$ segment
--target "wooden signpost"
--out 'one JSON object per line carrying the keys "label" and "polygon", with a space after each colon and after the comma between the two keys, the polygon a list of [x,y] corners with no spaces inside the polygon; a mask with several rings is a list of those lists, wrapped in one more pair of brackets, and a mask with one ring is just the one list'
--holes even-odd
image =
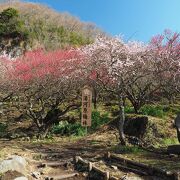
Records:
{"label": "wooden signpost", "polygon": [[86,127],[86,136],[87,134],[87,127],[90,127],[91,125],[91,116],[92,108],[91,110],[92,102],[92,89],[88,86],[84,86],[82,90],[82,109],[81,124],[82,126]]}

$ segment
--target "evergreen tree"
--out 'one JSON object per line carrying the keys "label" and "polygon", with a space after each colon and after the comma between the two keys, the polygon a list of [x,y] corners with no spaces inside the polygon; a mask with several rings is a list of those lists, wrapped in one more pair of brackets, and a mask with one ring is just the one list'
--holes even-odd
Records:
{"label": "evergreen tree", "polygon": [[5,52],[8,54],[12,54],[10,55],[15,56],[18,54],[23,52],[27,47],[27,43],[29,38],[29,34],[26,28],[25,27],[25,23],[20,19],[19,14],[17,10],[13,8],[9,8],[7,9],[6,9],[0,13],[0,50],[1,52]]}

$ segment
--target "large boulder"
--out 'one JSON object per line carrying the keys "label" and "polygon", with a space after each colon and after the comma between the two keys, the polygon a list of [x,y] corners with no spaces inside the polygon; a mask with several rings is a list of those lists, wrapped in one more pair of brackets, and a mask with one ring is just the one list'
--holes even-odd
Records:
{"label": "large boulder", "polygon": [[[129,136],[133,136],[139,138],[143,138],[143,137],[146,132],[146,130],[148,126],[148,118],[147,116],[132,114],[133,115],[128,115],[125,117],[124,130],[125,134]],[[110,122],[109,125],[111,127],[118,128],[119,126],[119,117],[117,117],[117,118]]]}
{"label": "large boulder", "polygon": [[167,151],[169,154],[175,154],[180,155],[180,145],[170,145],[172,146],[168,146]]}
{"label": "large boulder", "polygon": [[27,171],[27,161],[25,160],[26,159],[20,156],[14,155],[12,156],[8,159],[4,160],[0,162],[0,174],[3,174],[9,171],[15,171],[20,173],[24,175],[26,175]]}
{"label": "large boulder", "polygon": [[144,134],[145,134],[148,123],[148,118],[147,116],[133,115],[131,116],[126,116],[124,127],[124,130],[125,134],[129,135],[130,136],[134,136],[139,138],[143,138]]}

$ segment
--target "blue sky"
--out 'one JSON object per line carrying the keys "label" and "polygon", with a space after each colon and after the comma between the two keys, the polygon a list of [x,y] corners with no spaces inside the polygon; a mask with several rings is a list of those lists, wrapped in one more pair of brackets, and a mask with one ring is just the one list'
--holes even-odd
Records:
{"label": "blue sky", "polygon": [[106,32],[112,35],[116,35],[123,34],[125,39],[138,40],[146,42],[155,34],[162,33],[164,29],[170,29],[174,31],[180,32],[180,0],[28,0],[32,2],[37,2],[45,4],[52,8],[56,9],[58,11],[68,12],[78,17],[83,21],[93,22],[96,24]]}

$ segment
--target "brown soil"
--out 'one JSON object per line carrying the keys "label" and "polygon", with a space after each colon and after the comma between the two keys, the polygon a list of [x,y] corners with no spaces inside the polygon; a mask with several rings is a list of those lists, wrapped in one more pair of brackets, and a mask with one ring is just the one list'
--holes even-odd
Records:
{"label": "brown soil", "polygon": [[[3,140],[0,141],[0,148],[1,150],[0,155],[0,159],[4,159],[10,155],[15,154],[25,157],[28,161],[30,166],[29,168],[29,172],[33,172],[39,170],[37,167],[39,164],[51,162],[58,162],[71,163],[75,156],[80,156],[84,158],[93,162],[97,162],[101,160],[105,153],[108,151],[115,152],[113,147],[117,147],[118,141],[116,137],[116,131],[113,130],[107,131],[105,129],[98,132],[87,137],[87,139],[83,138],[79,139],[65,138],[57,138],[53,141],[43,141],[31,142],[12,140],[11,141]],[[175,162],[179,162],[179,157],[172,157],[164,155],[158,155],[154,153],[146,152],[133,152],[131,153],[124,153],[122,156],[136,161],[154,165],[160,167],[172,167]],[[49,167],[43,169],[44,176],[52,176],[57,175],[78,172],[74,170],[73,166],[62,166],[57,168],[53,168]],[[128,172],[126,173],[122,172],[118,172],[117,176],[122,176],[126,175],[128,177],[137,177],[132,173]],[[80,175],[72,179],[86,179],[82,172]],[[104,163],[97,163],[101,168],[105,168]],[[175,170],[179,170],[180,166],[176,164]],[[114,169],[106,168],[112,171]],[[113,174],[116,175],[116,173]]]}
{"label": "brown soil", "polygon": [[1,180],[9,180],[16,179],[14,178],[25,176],[20,173],[16,171],[8,171],[4,174],[2,175],[4,176],[0,177]]}

